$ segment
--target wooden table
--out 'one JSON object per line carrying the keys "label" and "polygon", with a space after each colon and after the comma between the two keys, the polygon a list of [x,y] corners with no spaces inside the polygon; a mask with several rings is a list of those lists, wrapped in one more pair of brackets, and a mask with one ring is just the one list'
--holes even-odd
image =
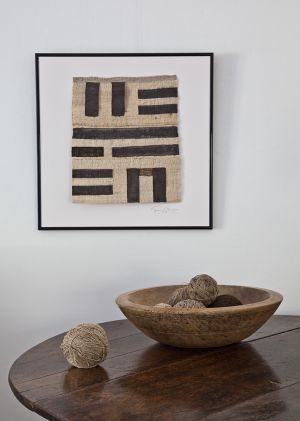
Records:
{"label": "wooden table", "polygon": [[72,368],[64,359],[59,348],[64,334],[49,339],[26,352],[15,361],[9,373],[10,386],[18,400],[28,408],[49,420],[60,421],[158,421],[198,420],[231,421],[266,420],[295,421],[300,419],[300,317],[286,316],[273,316],[273,318],[251,337],[239,344],[226,347],[206,350],[179,349],[161,345],[148,338],[138,331],[126,320],[103,323],[110,341],[110,351],[108,357],[102,365],[88,370]]}

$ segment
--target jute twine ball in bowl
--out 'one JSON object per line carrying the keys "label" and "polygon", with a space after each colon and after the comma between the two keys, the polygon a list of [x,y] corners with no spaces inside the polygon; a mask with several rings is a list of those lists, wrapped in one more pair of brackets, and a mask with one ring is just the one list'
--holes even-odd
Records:
{"label": "jute twine ball in bowl", "polygon": [[217,296],[216,300],[208,307],[212,307],[214,308],[218,307],[222,307],[235,306],[242,305],[242,302],[237,298],[231,295],[227,294],[225,294]]}
{"label": "jute twine ball in bowl", "polygon": [[64,337],[61,348],[65,357],[70,364],[78,368],[90,368],[96,366],[106,358],[108,349],[108,339],[105,331],[100,325],[89,323],[82,323],[71,329]]}
{"label": "jute twine ball in bowl", "polygon": [[188,286],[184,287],[182,287],[175,290],[171,296],[168,301],[169,305],[174,306],[175,306],[175,304],[179,302],[190,298],[189,295]]}
{"label": "jute twine ball in bowl", "polygon": [[191,279],[189,286],[189,294],[190,298],[201,301],[206,306],[214,302],[218,294],[218,289],[217,282],[213,278],[208,275],[204,274],[200,275],[197,275]]}
{"label": "jute twine ball in bowl", "polygon": [[159,303],[155,305],[155,307],[168,308],[172,307],[171,306],[170,304],[164,303]]}
{"label": "jute twine ball in bowl", "polygon": [[200,301],[193,300],[189,299],[185,300],[183,300],[176,303],[173,307],[174,308],[206,308],[206,306]]}
{"label": "jute twine ball in bowl", "polygon": [[198,275],[192,278],[189,284],[174,291],[171,297],[169,298],[168,303],[173,306],[180,301],[186,300],[190,299],[191,300],[201,301],[205,306],[207,306],[214,302],[218,294],[218,289],[217,282],[213,278],[208,275],[202,274],[203,275]]}

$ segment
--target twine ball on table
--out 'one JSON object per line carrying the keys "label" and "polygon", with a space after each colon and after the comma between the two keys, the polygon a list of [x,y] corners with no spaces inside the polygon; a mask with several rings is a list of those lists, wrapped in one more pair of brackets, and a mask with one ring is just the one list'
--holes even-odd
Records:
{"label": "twine ball on table", "polygon": [[90,368],[96,366],[106,358],[108,350],[108,339],[105,331],[100,325],[89,323],[82,323],[71,329],[64,337],[61,348],[65,357],[70,364],[78,368]]}
{"label": "twine ball on table", "polygon": [[173,307],[174,308],[206,308],[206,306],[200,301],[193,300],[189,299],[185,300],[183,300],[176,303]]}

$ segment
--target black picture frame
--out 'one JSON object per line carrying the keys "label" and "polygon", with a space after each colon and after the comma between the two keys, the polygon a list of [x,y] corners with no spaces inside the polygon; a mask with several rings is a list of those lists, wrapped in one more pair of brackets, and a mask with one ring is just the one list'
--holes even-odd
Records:
{"label": "black picture frame", "polygon": [[[38,230],[132,230],[147,230],[152,229],[156,230],[195,229],[203,230],[204,229],[213,229],[213,113],[214,57],[214,53],[210,52],[206,53],[199,53],[194,52],[190,53],[35,53],[35,60],[36,94],[36,113],[37,135],[37,202]],[[191,226],[75,226],[58,226],[56,227],[43,225],[42,214],[42,191],[41,168],[41,136],[40,113],[40,87],[39,74],[40,70],[39,65],[39,59],[42,57],[150,57],[155,56],[159,57],[164,56],[207,56],[210,60],[210,88],[209,123],[209,221],[208,225],[202,226],[195,225]]]}

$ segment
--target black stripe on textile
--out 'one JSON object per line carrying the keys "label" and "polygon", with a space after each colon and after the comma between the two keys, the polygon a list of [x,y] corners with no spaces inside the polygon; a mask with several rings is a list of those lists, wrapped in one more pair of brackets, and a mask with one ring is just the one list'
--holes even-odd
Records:
{"label": "black stripe on textile", "polygon": [[163,114],[177,113],[177,104],[165,104],[161,105],[148,105],[138,106],[138,113],[141,115]]}
{"label": "black stripe on textile", "polygon": [[166,202],[166,168],[153,168],[153,201],[156,202]]}
{"label": "black stripe on textile", "polygon": [[101,185],[97,186],[72,186],[72,196],[89,195],[112,195],[113,193],[113,186],[111,185]]}
{"label": "black stripe on textile", "polygon": [[155,138],[178,137],[178,131],[176,126],[166,126],[162,127],[149,127],[127,128],[73,128],[73,139],[127,139]]}
{"label": "black stripe on textile", "polygon": [[134,203],[139,202],[140,198],[139,199],[140,193],[139,181],[140,169],[130,168],[128,169],[127,170],[127,202],[130,203]]}
{"label": "black stripe on textile", "polygon": [[125,82],[112,82],[112,115],[115,116],[123,116],[125,113]]}
{"label": "black stripe on textile", "polygon": [[152,156],[162,156],[175,155],[179,155],[179,144],[173,144],[169,145],[154,145],[140,146],[118,147],[112,147],[112,157],[117,157]]}
{"label": "black stripe on textile", "polygon": [[158,98],[177,97],[178,95],[178,91],[177,87],[166,88],[146,89],[142,89],[138,90],[138,99],[145,99]]}
{"label": "black stripe on textile", "polygon": [[73,169],[72,172],[72,178],[112,178],[113,176],[113,170],[111,169]]}
{"label": "black stripe on textile", "polygon": [[99,95],[100,83],[96,82],[86,82],[85,95],[85,115],[91,117],[95,117],[99,115]]}
{"label": "black stripe on textile", "polygon": [[104,147],[72,147],[72,157],[103,157],[104,155]]}

